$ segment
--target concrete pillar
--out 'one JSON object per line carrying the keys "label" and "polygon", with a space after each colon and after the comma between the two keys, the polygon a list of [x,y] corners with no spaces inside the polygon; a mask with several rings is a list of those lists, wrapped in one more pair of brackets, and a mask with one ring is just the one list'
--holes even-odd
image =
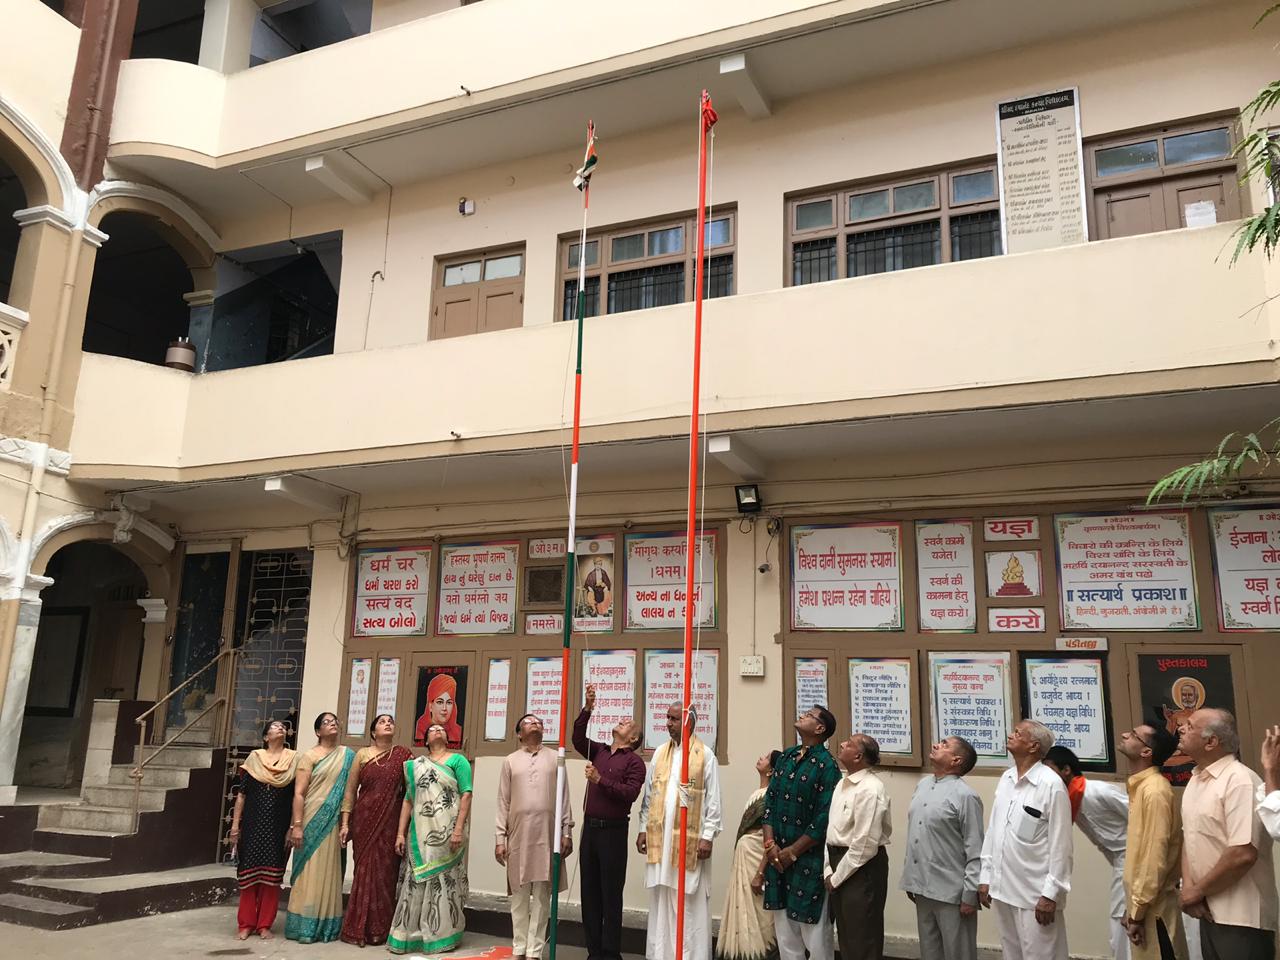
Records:
{"label": "concrete pillar", "polygon": [[17,623],[14,631],[5,684],[3,704],[0,708],[0,806],[13,803],[16,798],[14,775],[23,726],[25,707],[39,624],[41,604],[39,592],[54,582],[49,578],[32,576],[27,579],[27,588],[22,591],[21,597],[4,601],[6,615],[11,616],[16,608]]}
{"label": "concrete pillar", "polygon": [[260,7],[254,0],[206,0],[198,65],[226,74],[247,69],[250,65],[250,52],[253,33],[259,17]]}
{"label": "concrete pillar", "polygon": [[136,699],[140,700],[155,701],[168,692],[167,677],[162,677],[160,671],[162,666],[167,638],[168,612],[167,601],[163,598],[147,598],[136,601],[144,611],[143,624],[144,643]]}
{"label": "concrete pillar", "polygon": [[[300,750],[309,749],[315,742],[311,724],[316,715],[324,711],[338,712],[338,700],[343,662],[344,636],[347,619],[347,561],[339,559],[336,545],[315,547],[313,554],[312,584],[299,719],[298,746]],[[345,717],[339,716],[340,722],[345,722]]]}
{"label": "concrete pillar", "polygon": [[215,294],[214,290],[198,290],[182,295],[190,308],[188,336],[196,351],[196,371],[203,373],[207,368],[208,353],[211,343]]}

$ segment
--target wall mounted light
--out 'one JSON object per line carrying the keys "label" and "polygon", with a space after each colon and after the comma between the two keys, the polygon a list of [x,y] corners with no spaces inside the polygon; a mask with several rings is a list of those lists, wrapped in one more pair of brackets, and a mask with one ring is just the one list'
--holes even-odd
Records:
{"label": "wall mounted light", "polygon": [[763,504],[757,484],[741,484],[735,486],[735,497],[739,513],[745,515],[755,514],[761,512]]}

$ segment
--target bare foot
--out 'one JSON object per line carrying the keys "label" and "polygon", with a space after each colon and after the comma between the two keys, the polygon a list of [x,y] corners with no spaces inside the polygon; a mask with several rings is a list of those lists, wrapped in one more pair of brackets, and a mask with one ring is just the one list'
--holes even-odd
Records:
{"label": "bare foot", "polygon": [[247,939],[253,931],[249,928],[244,928],[239,930],[237,935],[237,939],[242,941]]}
{"label": "bare foot", "polygon": [[269,928],[264,928],[259,931],[260,938],[264,940],[270,940],[274,939],[274,935]]}

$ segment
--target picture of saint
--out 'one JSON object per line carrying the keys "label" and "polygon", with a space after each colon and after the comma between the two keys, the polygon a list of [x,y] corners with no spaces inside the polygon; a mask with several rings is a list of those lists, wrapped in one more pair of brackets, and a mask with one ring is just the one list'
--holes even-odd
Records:
{"label": "picture of saint", "polygon": [[[1143,717],[1151,724],[1161,726],[1176,738],[1179,726],[1197,710],[1203,707],[1223,708],[1234,712],[1235,704],[1230,655],[1221,654],[1178,653],[1174,654],[1139,654],[1137,658]],[[1192,759],[1176,751],[1161,770],[1175,786],[1183,786],[1189,781],[1193,767]]]}
{"label": "picture of saint", "polygon": [[609,630],[613,627],[614,604],[614,570],[613,539],[608,536],[594,539],[578,541],[580,558],[575,571],[574,626],[575,630]]}
{"label": "picture of saint", "polygon": [[[1205,704],[1206,696],[1204,685],[1198,680],[1189,676],[1181,676],[1174,681],[1170,689],[1171,703],[1162,705],[1161,709],[1166,728],[1176,739],[1180,725]],[[1168,762],[1168,766],[1180,766],[1193,763],[1192,759],[1179,752],[1175,752]]]}
{"label": "picture of saint", "polygon": [[438,723],[445,727],[450,748],[460,748],[462,744],[466,692],[467,666],[431,666],[419,668],[414,746],[425,746],[426,732],[430,725]]}
{"label": "picture of saint", "polygon": [[592,617],[612,615],[613,596],[611,576],[604,565],[605,557],[597,556],[592,558],[590,567],[583,580],[580,602],[580,615]]}

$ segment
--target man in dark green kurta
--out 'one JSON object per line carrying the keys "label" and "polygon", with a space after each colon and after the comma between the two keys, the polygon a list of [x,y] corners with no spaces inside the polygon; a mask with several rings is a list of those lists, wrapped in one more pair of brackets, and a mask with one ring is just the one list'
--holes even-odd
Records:
{"label": "man in dark green kurta", "polygon": [[780,960],[805,960],[806,949],[810,960],[833,960],[834,952],[831,918],[826,906],[822,846],[826,835],[830,803],[841,774],[825,743],[835,732],[835,718],[823,705],[814,705],[799,715],[794,726],[802,743],[785,751],[777,762],[766,793],[763,833],[765,851],[763,905],[774,917]]}

